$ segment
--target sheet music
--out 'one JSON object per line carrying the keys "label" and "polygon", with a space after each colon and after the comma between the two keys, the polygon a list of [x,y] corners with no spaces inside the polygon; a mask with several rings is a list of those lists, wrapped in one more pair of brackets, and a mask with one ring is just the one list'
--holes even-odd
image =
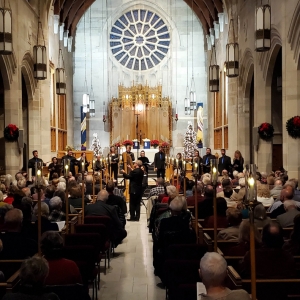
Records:
{"label": "sheet music", "polygon": [[56,222],[58,226],[60,232],[61,230],[62,232],[62,228],[63,229],[65,225],[65,221],[59,221],[61,222]]}

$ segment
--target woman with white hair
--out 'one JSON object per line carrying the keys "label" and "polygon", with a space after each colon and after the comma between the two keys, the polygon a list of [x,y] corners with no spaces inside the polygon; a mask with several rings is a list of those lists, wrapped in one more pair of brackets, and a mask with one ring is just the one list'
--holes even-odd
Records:
{"label": "woman with white hair", "polygon": [[172,200],[173,199],[177,196],[178,196],[178,192],[175,186],[171,185],[170,185],[166,187],[166,190],[168,197],[164,197],[161,202],[162,203],[166,203],[170,204],[170,203]]}

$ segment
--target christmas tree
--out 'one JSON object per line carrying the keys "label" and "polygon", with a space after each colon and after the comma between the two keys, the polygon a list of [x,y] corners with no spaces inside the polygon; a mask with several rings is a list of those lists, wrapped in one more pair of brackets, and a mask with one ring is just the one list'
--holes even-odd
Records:
{"label": "christmas tree", "polygon": [[186,158],[192,158],[194,155],[194,151],[197,150],[198,150],[197,145],[197,135],[193,128],[192,123],[188,121],[188,125],[187,130],[184,137],[184,149],[183,156]]}
{"label": "christmas tree", "polygon": [[94,133],[93,136],[93,138],[90,150],[92,150],[94,152],[94,156],[101,155],[102,153],[101,144],[100,146],[100,141],[97,136],[97,133]]}

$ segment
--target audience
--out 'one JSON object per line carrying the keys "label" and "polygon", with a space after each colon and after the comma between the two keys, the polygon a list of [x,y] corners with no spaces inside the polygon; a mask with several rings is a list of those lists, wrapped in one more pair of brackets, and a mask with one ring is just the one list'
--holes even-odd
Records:
{"label": "audience", "polygon": [[206,294],[201,294],[201,300],[213,300],[220,299],[224,300],[228,299],[237,300],[250,300],[249,294],[244,290],[231,290],[226,287],[225,283],[227,275],[227,263],[225,259],[219,254],[214,252],[207,252],[201,259],[199,273],[203,283],[206,289]]}
{"label": "audience", "polygon": [[45,281],[48,275],[49,271],[49,267],[47,262],[44,258],[36,256],[31,258],[24,261],[21,266],[19,275],[20,281],[20,285],[17,293],[8,293],[1,299],[6,300],[15,300],[19,299],[24,300],[32,300],[36,299],[49,300],[60,300],[56,294],[52,293],[48,294],[44,294],[44,289]]}
{"label": "audience", "polygon": [[220,240],[237,240],[239,236],[239,227],[242,221],[242,215],[240,210],[232,208],[228,208],[226,212],[227,222],[228,220],[229,227],[220,231],[219,232],[217,238]]}
{"label": "audience", "polygon": [[64,212],[62,210],[62,202],[60,198],[61,197],[55,196],[52,199],[51,197],[49,204],[51,212],[50,213],[48,217],[48,220],[52,222],[57,222],[64,221],[66,220],[66,216]]}
{"label": "audience", "polygon": [[255,206],[254,211],[254,222],[258,228],[262,228],[263,227],[267,224],[270,223],[271,219],[268,217],[267,216],[265,207],[261,204],[259,204]]}
{"label": "audience", "polygon": [[122,242],[122,241],[127,235],[127,233],[122,224],[118,216],[116,207],[106,204],[109,195],[107,191],[106,190],[102,190],[98,193],[97,197],[97,201],[93,204],[87,205],[85,208],[85,216],[90,216],[95,215],[102,216],[106,216],[110,217],[112,221],[111,223],[111,227],[110,229],[113,234],[113,240],[115,247]]}
{"label": "audience", "polygon": [[158,178],[156,182],[156,186],[154,187],[150,190],[149,197],[154,196],[158,196],[162,194],[164,194],[165,191],[164,186],[164,179],[160,177],[161,178]]}
{"label": "audience", "polygon": [[211,185],[207,185],[204,190],[204,200],[198,204],[198,218],[200,219],[204,219],[212,215],[213,215],[213,199],[214,193],[213,188]]}
{"label": "audience", "polygon": [[42,253],[47,260],[49,265],[49,273],[44,284],[49,285],[66,285],[71,284],[82,283],[82,280],[80,272],[75,262],[67,259],[63,258],[63,240],[59,233],[52,231],[47,231],[42,235],[41,240],[41,249]]}
{"label": "audience", "polygon": [[274,203],[274,199],[270,196],[270,190],[268,185],[266,184],[258,184],[257,189],[257,201],[263,204],[263,206],[268,207],[269,207]]}
{"label": "audience", "polygon": [[270,192],[270,196],[274,198],[274,199],[278,199],[279,201],[280,193],[283,187],[282,186],[282,181],[280,179],[276,179],[278,180],[275,180],[273,189]]}
{"label": "audience", "polygon": [[300,216],[299,214],[295,216],[294,221],[294,227],[289,240],[284,243],[283,248],[283,249],[287,251],[293,255],[299,255],[300,253]]}
{"label": "audience", "polygon": [[[219,197],[216,199],[217,203],[217,228],[226,228],[228,225],[228,221],[226,215],[227,207],[227,203],[225,199],[221,197]],[[213,228],[214,226],[214,216],[212,213],[212,215],[206,218],[205,218],[203,226],[207,228]]]}
{"label": "audience", "polygon": [[299,213],[300,215],[300,211],[297,210],[296,202],[293,200],[288,200],[284,201],[283,205],[286,212],[278,216],[277,217],[277,221],[283,228],[286,227],[290,227],[294,225],[294,219]]}
{"label": "audience", "polygon": [[[276,221],[272,221],[264,227],[262,233],[262,241],[263,247],[256,249],[255,253],[256,267],[256,278],[267,278],[271,279],[286,278],[293,278],[295,275],[295,264],[293,256],[287,251],[282,249],[283,243],[284,245],[283,232],[281,227]],[[250,253],[248,250],[241,264],[241,275],[245,277],[250,277],[251,272]]]}
{"label": "audience", "polygon": [[171,185],[170,185],[166,187],[166,189],[168,197],[164,197],[161,202],[162,203],[166,203],[170,204],[170,203],[172,200],[173,199],[177,196],[178,196],[178,192],[175,186]]}
{"label": "audience", "polygon": [[195,204],[195,191],[197,187],[197,201],[198,203],[203,201],[204,200],[204,196],[202,195],[203,191],[203,187],[204,187],[202,183],[198,183],[196,188],[196,186],[194,186],[192,190],[193,190],[193,195],[188,197],[187,198],[187,205],[190,206],[194,206]]}
{"label": "audience", "polygon": [[87,175],[86,178],[85,184],[86,190],[86,194],[89,195],[96,195],[98,194],[100,190],[100,186],[94,184],[94,194],[93,191],[93,176],[91,175]]}
{"label": "audience", "polygon": [[231,200],[238,201],[242,201],[246,193],[245,182],[245,178],[243,177],[242,176],[239,180],[239,184],[235,190],[234,188],[234,191],[231,197]]}
{"label": "audience", "polygon": [[[58,231],[59,229],[57,224],[55,223],[53,223],[48,219],[49,215],[49,207],[46,203],[42,202],[41,205],[41,232],[43,233],[46,231]],[[36,221],[35,223],[36,231],[37,233],[38,225],[38,204],[36,204],[33,211],[35,216],[36,216]]]}

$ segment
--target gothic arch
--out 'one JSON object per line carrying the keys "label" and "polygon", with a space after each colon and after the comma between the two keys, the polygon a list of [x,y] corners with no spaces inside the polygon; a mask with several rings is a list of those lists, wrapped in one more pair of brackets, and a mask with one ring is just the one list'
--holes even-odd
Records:
{"label": "gothic arch", "polygon": [[291,50],[294,51],[294,59],[297,65],[299,64],[300,50],[300,2],[299,0],[297,5],[296,5],[289,29],[287,37],[288,41],[289,42],[291,46]]}
{"label": "gothic arch", "polygon": [[24,77],[26,85],[26,87],[28,95],[28,100],[32,100],[37,83],[37,82],[34,77],[33,71],[33,67],[34,63],[33,59],[30,53],[31,52],[26,52],[22,60],[21,67],[21,71]]}
{"label": "gothic arch", "polygon": [[252,77],[254,72],[254,59],[252,53],[252,51],[248,48],[245,49],[241,62],[240,74],[239,78],[239,82],[243,92],[244,96],[249,95]]}
{"label": "gothic arch", "polygon": [[0,55],[0,71],[2,75],[3,79],[4,85],[5,90],[9,90],[13,79],[13,75],[15,74],[17,65],[16,60],[15,54],[14,52],[10,55]]}
{"label": "gothic arch", "polygon": [[267,80],[267,84],[271,84],[270,83],[272,76],[273,71],[276,58],[279,51],[282,46],[282,43],[281,38],[279,32],[276,28],[272,26],[271,31],[271,47],[269,51],[259,54],[259,64],[263,73],[263,77],[266,82]]}

